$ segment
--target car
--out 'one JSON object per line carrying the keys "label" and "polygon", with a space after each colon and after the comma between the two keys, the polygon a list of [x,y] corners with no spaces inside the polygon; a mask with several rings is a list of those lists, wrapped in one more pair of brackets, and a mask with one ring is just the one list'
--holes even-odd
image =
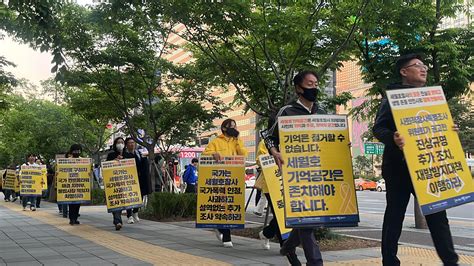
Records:
{"label": "car", "polygon": [[367,190],[376,190],[377,184],[376,182],[368,180],[361,178],[359,178],[354,180],[355,182],[355,188],[360,191]]}
{"label": "car", "polygon": [[381,179],[377,181],[376,191],[377,190],[379,192],[385,191],[386,190],[385,181],[384,179]]}

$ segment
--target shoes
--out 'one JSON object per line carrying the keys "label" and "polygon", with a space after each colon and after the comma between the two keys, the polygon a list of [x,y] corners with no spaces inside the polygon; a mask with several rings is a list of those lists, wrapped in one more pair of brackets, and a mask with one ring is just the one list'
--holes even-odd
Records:
{"label": "shoes", "polygon": [[133,218],[136,224],[137,223],[140,221],[140,220],[138,216],[138,213],[133,213]]}
{"label": "shoes", "polygon": [[10,202],[10,199],[5,199],[5,202]]}
{"label": "shoes", "polygon": [[120,223],[119,223],[115,225],[115,230],[118,231],[122,228],[122,224]]}
{"label": "shoes", "polygon": [[263,231],[260,231],[259,234],[259,239],[263,241],[261,245],[264,250],[270,250],[270,240],[264,236]]}
{"label": "shoes", "polygon": [[129,216],[131,217],[128,217],[128,219],[127,223],[130,224],[134,224],[134,220],[133,216]]}
{"label": "shoes", "polygon": [[18,199],[16,197],[14,198],[13,199],[11,202],[14,202]]}
{"label": "shoes", "polygon": [[36,207],[37,208],[41,208],[38,204]]}
{"label": "shoes", "polygon": [[259,217],[263,217],[263,213],[261,213],[254,211],[253,213],[257,216]]}
{"label": "shoes", "polygon": [[220,231],[216,229],[213,231],[215,231],[216,239],[217,237],[218,241],[222,242],[223,237],[222,233],[218,232]]}
{"label": "shoes", "polygon": [[75,223],[73,224],[79,225],[81,223],[77,220],[73,222]]}
{"label": "shoes", "polygon": [[70,221],[69,223],[70,225],[74,225],[75,224],[74,221]]}
{"label": "shoes", "polygon": [[223,247],[228,248],[232,248],[233,246],[232,242],[230,241],[228,242],[223,242]]}
{"label": "shoes", "polygon": [[35,206],[31,206],[30,209],[32,211],[36,211],[36,207]]}

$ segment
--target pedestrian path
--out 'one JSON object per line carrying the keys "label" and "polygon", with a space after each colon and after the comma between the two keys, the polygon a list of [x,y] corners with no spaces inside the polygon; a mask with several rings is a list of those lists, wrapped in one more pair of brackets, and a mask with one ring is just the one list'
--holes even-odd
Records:
{"label": "pedestrian path", "polygon": [[[19,204],[0,201],[0,265],[154,265],[287,265],[286,259],[278,255],[279,246],[273,242],[270,251],[261,250],[259,240],[233,236],[234,249],[223,248],[216,239],[212,231],[190,228],[172,224],[141,220],[139,224],[127,225],[120,231],[115,231],[112,222],[112,216],[107,213],[105,206],[81,206],[81,225],[71,227],[67,220],[58,215],[56,204],[44,202],[42,208],[35,212],[23,211]],[[375,248],[322,252],[326,265],[381,265],[380,250]],[[434,250],[404,246],[400,246],[401,265],[441,265]],[[461,254],[461,263],[465,265],[474,265],[474,257]],[[304,264],[304,253],[299,248],[297,254]]]}

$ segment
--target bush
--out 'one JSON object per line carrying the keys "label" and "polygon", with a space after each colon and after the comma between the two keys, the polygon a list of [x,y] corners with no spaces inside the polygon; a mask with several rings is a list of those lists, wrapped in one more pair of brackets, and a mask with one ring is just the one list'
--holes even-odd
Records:
{"label": "bush", "polygon": [[323,227],[318,228],[314,229],[315,238],[318,240],[336,240],[341,238],[341,235],[335,233],[329,228]]}
{"label": "bush", "polygon": [[91,196],[92,200],[91,205],[104,205],[106,204],[105,191],[99,188],[95,188],[90,192],[92,193]]}
{"label": "bush", "polygon": [[158,220],[167,219],[186,218],[195,217],[196,213],[197,199],[197,195],[189,193],[179,194],[163,192],[155,193],[148,196],[148,203],[146,207],[143,211],[143,214],[147,217]]}

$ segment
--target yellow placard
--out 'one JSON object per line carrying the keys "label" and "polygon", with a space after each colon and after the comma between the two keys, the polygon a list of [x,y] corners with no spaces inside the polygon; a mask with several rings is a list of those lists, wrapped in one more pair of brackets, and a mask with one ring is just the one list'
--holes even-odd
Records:
{"label": "yellow placard", "polygon": [[108,212],[118,211],[126,209],[138,208],[143,205],[135,159],[125,159],[123,160],[117,160],[102,162],[102,168],[104,184],[105,188],[106,200]]}
{"label": "yellow placard", "polygon": [[7,169],[5,178],[3,181],[3,189],[15,190],[15,188],[17,181],[16,174],[16,170],[12,169]]}
{"label": "yellow placard", "polygon": [[457,132],[453,130],[454,124],[442,88],[438,86],[387,91],[387,98],[390,104],[397,130],[405,140],[403,151],[408,167],[416,195],[422,211],[424,215],[435,213],[452,207],[474,201],[474,196],[472,179]]}
{"label": "yellow placard", "polygon": [[32,165],[22,165],[20,172],[20,196],[42,196],[42,173],[46,166]]}
{"label": "yellow placard", "polygon": [[213,157],[205,156],[199,158],[197,207],[196,228],[217,228],[221,229],[244,228],[245,222],[245,158],[242,156],[234,156],[224,157],[221,161],[217,162]]}
{"label": "yellow placard", "polygon": [[280,145],[280,151],[284,161],[282,169],[283,177],[286,227],[310,227],[323,225],[328,226],[354,226],[359,222],[359,218],[353,178],[351,154],[349,144],[349,135],[346,116],[338,115],[309,115],[305,116],[278,117]]}
{"label": "yellow placard", "polygon": [[47,170],[46,165],[40,165],[45,167],[42,168],[42,188],[43,190],[47,190],[48,189]]}
{"label": "yellow placard", "polygon": [[269,192],[272,203],[272,205],[277,221],[282,238],[286,239],[291,231],[291,229],[285,226],[284,210],[283,187],[283,183],[282,177],[277,165],[275,163],[274,157],[268,154],[264,154],[259,156],[260,165],[262,169],[262,173]]}
{"label": "yellow placard", "polygon": [[91,158],[57,158],[57,201],[60,203],[86,203],[91,201]]}
{"label": "yellow placard", "polygon": [[19,181],[20,175],[20,171],[18,170],[16,170],[15,173],[16,176],[14,185],[15,187],[14,191],[17,193],[21,192],[20,191],[20,179]]}

